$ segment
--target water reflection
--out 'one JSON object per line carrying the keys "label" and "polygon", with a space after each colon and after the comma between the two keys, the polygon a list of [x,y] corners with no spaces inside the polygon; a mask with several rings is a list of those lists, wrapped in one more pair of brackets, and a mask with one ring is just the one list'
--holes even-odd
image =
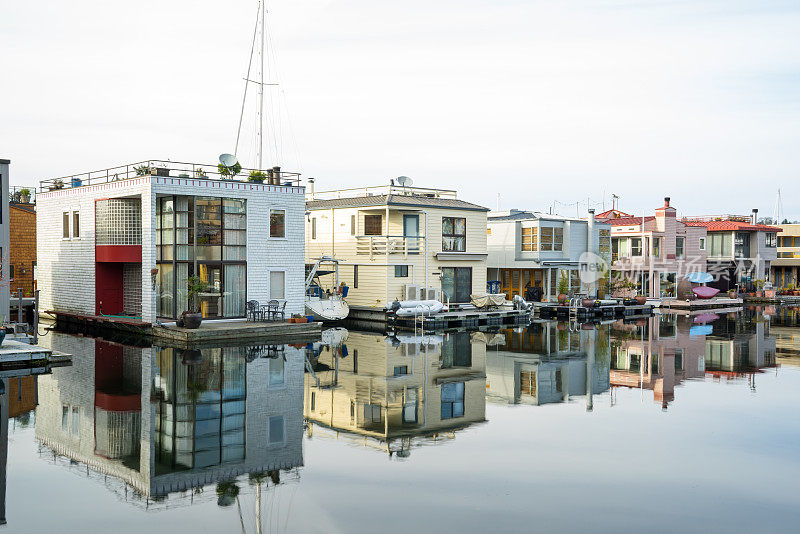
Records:
{"label": "water reflection", "polygon": [[[5,467],[9,425],[34,421],[42,466],[81,474],[70,486],[77,494],[88,493],[84,484],[99,484],[128,504],[152,510],[166,510],[191,504],[213,510],[230,505],[242,523],[261,516],[261,490],[277,491],[287,481],[296,482],[292,490],[306,490],[305,505],[322,502],[320,496],[352,481],[379,451],[394,459],[408,459],[402,467],[379,460],[407,483],[421,479],[459,496],[459,487],[446,487],[447,477],[464,470],[491,446],[508,447],[513,470],[532,469],[519,478],[544,480],[541,466],[521,466],[516,462],[533,434],[519,434],[533,418],[549,437],[566,430],[559,447],[570,447],[570,458],[580,458],[578,441],[565,438],[575,433],[574,409],[599,412],[585,415],[579,431],[622,433],[633,424],[641,425],[658,409],[696,398],[680,388],[692,382],[732,381],[755,388],[758,374],[785,361],[796,361],[800,340],[792,316],[754,310],[743,313],[683,315],[666,314],[636,320],[589,324],[536,321],[524,327],[427,335],[371,333],[333,329],[325,332],[321,341],[308,344],[207,348],[196,350],[132,345],[96,338],[51,333],[42,340],[52,348],[73,355],[72,365],[38,377],[4,378],[0,418],[0,517],[5,517]],[[369,484],[384,485],[386,476],[362,477],[368,489],[353,490],[352,501],[375,507]],[[316,470],[304,467],[304,438],[314,456]],[[736,390],[705,387],[704,400]],[[680,410],[670,409],[663,426],[679,419]],[[25,513],[14,513],[14,524],[25,530]],[[484,482],[493,494],[504,494],[491,478]],[[358,446],[347,455],[335,441]],[[421,446],[452,445],[414,453]],[[79,525],[82,510],[67,519]],[[619,404],[622,409],[600,413],[601,409]],[[634,399],[645,407],[626,410]],[[445,455],[452,465],[437,465]],[[574,477],[583,484],[584,473]]]}
{"label": "water reflection", "polygon": [[124,499],[150,507],[187,504],[195,500],[205,485],[216,484],[219,504],[228,504],[238,477],[248,474],[257,478],[279,480],[281,471],[296,477],[296,469],[302,465],[302,386],[304,351],[294,347],[232,347],[191,350],[157,347],[134,347],[100,339],[53,334],[52,347],[73,354],[73,365],[40,378],[35,434],[38,441],[65,465],[83,464],[100,474],[111,476],[123,484],[106,483]]}
{"label": "water reflection", "polygon": [[383,334],[339,331],[338,338],[308,347],[309,371],[306,375],[304,412],[308,425],[309,437],[332,429],[328,435],[341,438],[363,437],[358,443],[384,450],[391,456],[408,457],[413,447],[455,437],[456,431],[485,420],[486,351],[484,344],[473,342],[474,335],[467,331],[419,336],[400,334],[388,336]]}

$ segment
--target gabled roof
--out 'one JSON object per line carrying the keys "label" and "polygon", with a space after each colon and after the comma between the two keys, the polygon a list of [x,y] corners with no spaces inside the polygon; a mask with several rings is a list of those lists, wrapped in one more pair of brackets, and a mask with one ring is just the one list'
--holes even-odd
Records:
{"label": "gabled roof", "polygon": [[759,224],[754,224],[746,222],[726,220],[722,221],[696,221],[685,220],[681,221],[687,226],[706,227],[708,232],[731,231],[754,231],[781,232],[783,228]]}
{"label": "gabled roof", "polygon": [[610,209],[596,215],[595,218],[598,219],[607,219],[622,218],[626,218],[633,217],[633,215],[614,209]]}
{"label": "gabled roof", "polygon": [[325,200],[311,200],[306,202],[306,209],[313,210],[339,208],[368,207],[395,206],[402,207],[424,207],[478,211],[491,211],[484,207],[457,199],[414,195],[390,195],[381,195],[363,196]]}
{"label": "gabled roof", "polygon": [[[587,218],[572,217],[535,211],[513,210],[509,213],[499,212],[490,213],[487,217],[488,221],[508,221],[531,220],[569,221],[574,222],[587,222]],[[603,223],[603,221],[596,221],[599,223]]]}

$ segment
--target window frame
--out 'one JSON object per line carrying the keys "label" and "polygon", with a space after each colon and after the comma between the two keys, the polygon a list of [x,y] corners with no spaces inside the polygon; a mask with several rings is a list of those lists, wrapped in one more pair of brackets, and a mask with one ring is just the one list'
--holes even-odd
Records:
{"label": "window frame", "polygon": [[[539,247],[538,238],[539,233],[538,230],[538,226],[530,226],[528,227],[521,227],[520,242],[520,247],[522,252],[538,252]],[[528,238],[527,249],[526,246],[526,237]],[[529,231],[529,235],[526,235],[526,231]]]}
{"label": "window frame", "polygon": [[[397,278],[408,278],[409,276],[409,266],[407,265],[395,265],[394,268],[395,272],[394,277]],[[402,274],[397,274],[400,273]]]}
{"label": "window frame", "polygon": [[72,210],[72,238],[80,238],[80,214],[79,210]]}
{"label": "window frame", "polygon": [[[641,237],[629,237],[630,253],[630,257],[643,257],[643,245]],[[638,242],[638,247],[634,244]],[[638,249],[638,253],[634,252]]]}
{"label": "window frame", "polygon": [[[286,300],[286,271],[274,270],[270,270],[270,282],[269,291],[270,299],[275,300]],[[273,296],[273,274],[281,274],[283,281],[283,296]]]}
{"label": "window frame", "polygon": [[[286,209],[270,209],[269,214],[269,239],[286,239]],[[278,214],[282,215],[282,220],[280,224],[281,231],[281,235],[273,235],[273,216]]]}
{"label": "window frame", "polygon": [[62,214],[62,239],[70,239],[71,234],[70,231],[70,211],[63,211]]}
{"label": "window frame", "polygon": [[[685,255],[685,244],[686,240],[685,236],[676,236],[675,251],[675,259],[684,259]],[[680,247],[677,245],[680,241]],[[678,252],[680,249],[680,255]]]}
{"label": "window frame", "polygon": [[[449,217],[442,216],[442,252],[466,252],[467,244],[467,217]],[[459,233],[456,233],[456,221],[463,221],[463,234]],[[452,233],[445,233],[445,221],[450,220],[452,228]],[[452,239],[453,246],[445,246],[447,237],[448,238]],[[463,239],[461,248],[455,245],[458,238]]]}

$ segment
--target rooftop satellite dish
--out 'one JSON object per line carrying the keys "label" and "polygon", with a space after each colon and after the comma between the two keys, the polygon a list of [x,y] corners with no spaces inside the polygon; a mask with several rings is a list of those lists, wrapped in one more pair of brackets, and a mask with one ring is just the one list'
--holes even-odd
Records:
{"label": "rooftop satellite dish", "polygon": [[237,158],[234,154],[224,153],[219,156],[219,160],[222,165],[229,168],[235,166],[238,162]]}
{"label": "rooftop satellite dish", "polygon": [[404,187],[409,186],[413,184],[413,180],[410,178],[406,176],[399,176],[396,180],[400,185]]}

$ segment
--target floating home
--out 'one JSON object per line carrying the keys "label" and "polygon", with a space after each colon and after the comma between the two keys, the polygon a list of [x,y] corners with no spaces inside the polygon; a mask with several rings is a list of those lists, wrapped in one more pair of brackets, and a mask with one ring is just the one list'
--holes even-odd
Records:
{"label": "floating home", "polygon": [[505,212],[492,212],[488,214],[487,257],[488,279],[501,282],[501,291],[510,300],[517,295],[524,297],[527,286],[541,288],[543,300],[554,300],[557,295],[558,282],[562,277],[568,281],[571,293],[583,292],[588,293],[591,288],[581,284],[580,271],[582,256],[588,251],[610,260],[610,225],[595,221],[592,216],[584,219],[513,209]]}
{"label": "floating home", "polygon": [[37,197],[38,275],[41,309],[60,313],[153,323],[158,319],[172,321],[188,308],[187,277],[197,276],[207,283],[207,290],[199,294],[199,308],[206,319],[245,318],[247,300],[286,302],[286,315],[304,312],[304,233],[305,190],[296,174],[271,169],[265,183],[246,182],[247,170],[237,177],[219,175],[217,167],[188,163],[149,161],[77,175],[45,180]]}
{"label": "floating home", "polygon": [[[380,311],[395,300],[421,300],[432,299],[455,303],[469,303],[471,294],[486,293],[486,256],[487,208],[458,199],[455,191],[390,185],[384,186],[321,192],[308,191],[306,206],[306,264],[312,264],[324,254],[339,260],[339,281],[349,286],[347,301],[351,307],[351,316],[357,316],[359,307]],[[330,289],[335,283],[330,275],[323,283]]]}
{"label": "floating home", "polygon": [[753,290],[755,279],[769,280],[771,267],[777,258],[778,234],[783,228],[758,223],[758,209],[753,209],[751,216],[731,215],[705,216],[684,218],[682,223],[692,227],[704,228],[708,234],[708,272],[718,277],[711,285],[723,291],[734,288],[738,285],[745,290]]}
{"label": "floating home", "polygon": [[678,277],[691,272],[706,272],[707,235],[705,227],[690,224],[677,220],[677,210],[670,203],[670,197],[665,197],[663,206],[656,209],[653,216],[636,216],[614,209],[598,214],[596,219],[611,225],[611,272],[625,276],[639,288],[636,292],[652,298],[673,298],[677,296]]}
{"label": "floating home", "polygon": [[775,260],[771,262],[771,279],[776,287],[784,289],[791,287],[796,288],[800,287],[800,224],[782,224],[777,226],[782,229],[778,237],[777,256]]}

